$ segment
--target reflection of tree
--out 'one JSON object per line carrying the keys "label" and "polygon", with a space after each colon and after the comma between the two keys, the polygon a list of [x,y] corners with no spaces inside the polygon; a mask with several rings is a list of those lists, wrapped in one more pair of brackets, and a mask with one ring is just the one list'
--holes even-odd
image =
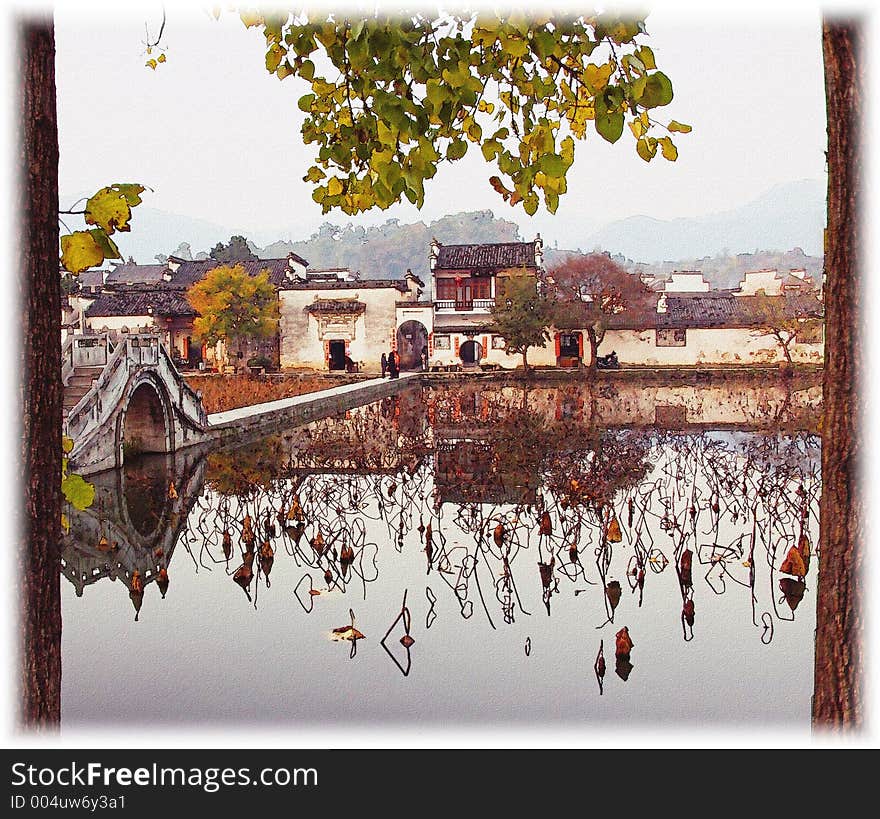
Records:
{"label": "reflection of tree", "polygon": [[[590,422],[594,411],[570,388],[420,389],[417,400],[385,401],[278,435],[247,447],[213,453],[207,463],[206,488],[185,517],[186,529],[176,540],[190,553],[197,571],[220,569],[256,608],[261,594],[278,593],[271,577],[278,560],[294,562],[294,596],[306,613],[313,611],[313,598],[331,592],[364,596],[379,574],[379,550],[393,548],[425,568],[428,628],[442,609],[437,601],[447,595],[465,620],[477,610],[496,629],[499,620],[509,626],[543,608],[551,615],[554,597],[571,594],[583,601],[584,613],[599,628],[625,619],[633,605],[660,604],[654,584],[669,583],[680,592],[674,606],[686,640],[691,640],[707,599],[741,587],[748,592],[752,621],[762,641],[770,642],[776,625],[795,616],[809,590],[819,488],[818,439],[806,433],[682,432],[643,426],[625,429],[600,428]],[[615,672],[623,679],[633,670],[629,657],[615,656]],[[604,654],[594,663],[600,686],[604,684]],[[388,639],[402,670],[410,663]],[[151,568],[160,589],[168,577]],[[409,613],[402,621],[408,636]]]}

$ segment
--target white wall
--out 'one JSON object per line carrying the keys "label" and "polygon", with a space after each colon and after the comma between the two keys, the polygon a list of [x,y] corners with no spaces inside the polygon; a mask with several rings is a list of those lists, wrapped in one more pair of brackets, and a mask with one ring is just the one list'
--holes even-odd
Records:
{"label": "white wall", "polygon": [[[692,366],[702,364],[757,364],[778,363],[785,360],[782,349],[773,336],[758,336],[754,331],[746,329],[686,329],[686,347],[656,347],[654,330],[608,330],[599,348],[599,354],[604,355],[614,351],[622,365]],[[794,362],[819,364],[823,361],[824,344],[803,344],[793,343],[789,348]]]}

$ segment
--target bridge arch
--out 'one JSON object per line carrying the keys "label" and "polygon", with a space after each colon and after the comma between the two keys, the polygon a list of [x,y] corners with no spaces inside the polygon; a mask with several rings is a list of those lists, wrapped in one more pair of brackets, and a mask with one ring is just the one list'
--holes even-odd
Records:
{"label": "bridge arch", "polygon": [[123,408],[117,422],[116,437],[117,467],[122,467],[126,456],[141,453],[171,453],[175,447],[175,432],[170,398],[158,374],[151,370],[142,370],[130,383],[120,404]]}

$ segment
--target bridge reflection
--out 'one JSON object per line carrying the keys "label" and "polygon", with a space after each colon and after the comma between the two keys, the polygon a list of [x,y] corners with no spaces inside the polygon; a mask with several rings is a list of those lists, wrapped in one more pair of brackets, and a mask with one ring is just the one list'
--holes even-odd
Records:
{"label": "bridge reflection", "polygon": [[188,515],[204,488],[205,459],[203,450],[188,450],[165,455],[146,455],[133,459],[121,470],[106,471],[92,477],[91,482],[95,488],[95,500],[87,510],[80,511],[70,508],[66,512],[70,527],[62,542],[61,571],[74,587],[78,596],[82,596],[86,587],[102,579],[119,580],[127,588],[136,612],[140,610],[145,591],[154,582],[164,598],[169,582],[168,567],[186,525]]}

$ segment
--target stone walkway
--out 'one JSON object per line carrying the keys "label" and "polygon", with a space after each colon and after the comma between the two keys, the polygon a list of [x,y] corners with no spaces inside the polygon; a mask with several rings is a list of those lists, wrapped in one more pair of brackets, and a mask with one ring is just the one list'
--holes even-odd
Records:
{"label": "stone walkway", "polygon": [[[380,384],[389,384],[392,380],[388,378],[376,378],[342,385],[324,390],[306,393],[293,397],[249,406],[208,415],[209,428],[238,421],[244,421],[266,414],[273,414],[301,406],[340,398],[344,396],[355,400],[359,392],[369,393]],[[396,381],[400,382],[417,377],[419,372],[402,372]]]}

